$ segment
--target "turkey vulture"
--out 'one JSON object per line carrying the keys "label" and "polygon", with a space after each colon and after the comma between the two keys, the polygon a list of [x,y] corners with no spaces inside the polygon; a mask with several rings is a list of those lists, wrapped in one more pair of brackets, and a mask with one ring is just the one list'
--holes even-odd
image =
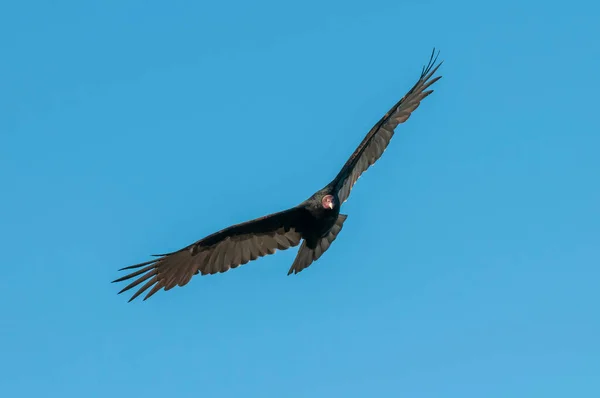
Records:
{"label": "turkey vulture", "polygon": [[407,94],[388,111],[369,132],[342,168],[334,180],[306,200],[295,207],[223,229],[175,252],[155,256],[153,260],[123,268],[121,270],[138,269],[112,282],[119,282],[134,278],[138,278],[121,290],[119,294],[142,284],[129,301],[133,300],[148,289],[144,301],[161,289],[168,290],[178,285],[185,286],[193,276],[199,273],[203,275],[223,272],[279,250],[284,250],[302,243],[288,274],[300,272],[320,257],[329,247],[341,231],[347,215],[340,213],[340,207],[348,199],[351,189],[363,172],[379,159],[389,143],[397,126],[407,120],[423,99],[433,92],[429,87],[442,77],[432,77],[443,62],[437,63],[437,55],[434,50],[427,65],[423,67],[420,78]]}

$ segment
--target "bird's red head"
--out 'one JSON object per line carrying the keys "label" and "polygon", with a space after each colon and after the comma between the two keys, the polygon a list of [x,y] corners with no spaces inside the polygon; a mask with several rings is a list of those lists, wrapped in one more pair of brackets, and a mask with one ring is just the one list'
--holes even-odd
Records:
{"label": "bird's red head", "polygon": [[333,195],[325,195],[322,199],[322,206],[327,209],[333,209],[335,205],[335,199]]}

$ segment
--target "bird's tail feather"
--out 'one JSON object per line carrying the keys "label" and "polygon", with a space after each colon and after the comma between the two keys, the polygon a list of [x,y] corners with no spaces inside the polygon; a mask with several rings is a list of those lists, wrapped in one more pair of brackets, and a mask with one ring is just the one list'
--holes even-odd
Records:
{"label": "bird's tail feather", "polygon": [[305,240],[304,240],[292,265],[287,274],[302,272],[301,271],[309,266],[321,256],[329,247],[336,238],[343,226],[343,224],[347,217],[345,214],[339,214],[335,224],[327,235],[319,240],[314,249],[309,248]]}

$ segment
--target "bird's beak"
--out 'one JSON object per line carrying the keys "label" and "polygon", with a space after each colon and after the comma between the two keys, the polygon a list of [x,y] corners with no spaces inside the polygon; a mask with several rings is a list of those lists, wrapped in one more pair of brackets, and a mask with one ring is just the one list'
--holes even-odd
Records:
{"label": "bird's beak", "polygon": [[329,202],[328,205],[329,208],[332,209],[334,208],[334,206],[333,202]]}

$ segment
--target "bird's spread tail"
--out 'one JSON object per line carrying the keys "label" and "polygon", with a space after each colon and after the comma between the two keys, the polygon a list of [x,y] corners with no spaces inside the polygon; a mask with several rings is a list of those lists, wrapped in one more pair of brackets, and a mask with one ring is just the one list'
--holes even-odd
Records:
{"label": "bird's spread tail", "polygon": [[329,248],[331,244],[336,238],[343,226],[343,224],[347,217],[347,215],[339,214],[335,224],[327,235],[319,240],[313,249],[309,248],[305,240],[304,240],[292,265],[287,274],[302,272],[301,271],[309,266],[315,261]]}

